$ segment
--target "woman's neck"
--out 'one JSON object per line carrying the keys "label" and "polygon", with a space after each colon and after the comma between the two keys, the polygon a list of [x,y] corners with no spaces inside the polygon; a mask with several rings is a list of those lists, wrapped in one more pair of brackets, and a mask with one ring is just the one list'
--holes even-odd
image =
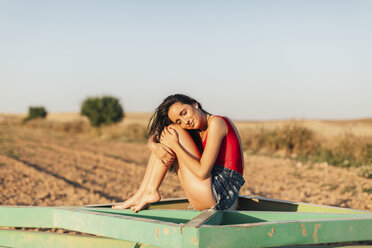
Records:
{"label": "woman's neck", "polygon": [[201,133],[205,132],[208,128],[210,119],[211,119],[212,115],[205,113],[204,118],[205,116],[205,121],[204,125],[200,130]]}

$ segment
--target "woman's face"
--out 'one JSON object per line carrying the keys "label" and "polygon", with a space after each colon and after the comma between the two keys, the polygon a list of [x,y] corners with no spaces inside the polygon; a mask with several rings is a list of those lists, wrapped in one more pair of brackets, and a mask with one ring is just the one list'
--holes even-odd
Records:
{"label": "woman's face", "polygon": [[196,103],[192,105],[180,103],[181,102],[177,102],[172,105],[171,106],[168,111],[168,116],[169,118],[173,123],[178,125],[184,129],[201,129],[204,127],[205,123],[205,114],[198,108],[198,104]]}

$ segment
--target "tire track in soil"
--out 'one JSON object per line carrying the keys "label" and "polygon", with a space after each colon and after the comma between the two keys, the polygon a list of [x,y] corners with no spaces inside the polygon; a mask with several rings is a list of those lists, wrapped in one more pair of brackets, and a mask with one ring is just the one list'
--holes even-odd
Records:
{"label": "tire track in soil", "polygon": [[[133,163],[124,165],[117,159],[113,158],[108,160],[106,164],[113,164],[113,162],[119,163],[118,169],[113,172],[116,173],[112,175],[112,181],[117,181],[117,184],[119,184],[123,181],[131,181],[135,178],[138,178],[138,182],[131,186],[131,190],[125,195],[130,196],[128,195],[133,194],[138,187],[139,183],[143,176],[145,171],[145,167],[141,165],[141,168],[138,168],[138,165]],[[160,188],[160,191],[162,191],[163,198],[166,197],[184,197],[185,194],[176,175],[169,173],[168,174]],[[80,157],[81,156],[80,151],[76,151],[59,147],[53,145],[53,148],[58,148],[58,151],[61,151],[67,154],[61,156],[63,157],[68,157],[69,154],[75,154]],[[77,170],[77,174],[88,169],[83,167],[82,167],[75,164],[73,165]],[[95,164],[92,168],[85,160],[84,166],[94,169]],[[92,175],[93,180],[97,179],[97,176]],[[98,154],[87,153],[88,155],[92,155],[96,156]],[[120,192],[120,196],[121,195],[128,191]],[[109,189],[109,191],[116,191],[113,189]],[[89,187],[95,187],[94,184]],[[97,170],[95,174],[99,174]],[[134,169],[136,172],[133,174]],[[125,173],[123,170],[125,167]],[[66,160],[63,161],[66,163]],[[73,162],[70,163],[73,164]],[[124,172],[125,176],[123,174]]]}
{"label": "tire track in soil", "polygon": [[[24,128],[20,130],[16,130],[16,128],[7,127],[7,136],[18,140],[14,140],[14,142],[27,142],[32,145],[39,146],[45,143],[45,147],[50,146],[59,149],[68,149],[65,151],[72,152],[79,151],[94,155],[100,155],[131,164],[135,164],[138,166],[146,165],[150,153],[147,149],[143,149],[147,145],[138,143],[108,142],[97,138],[93,138],[85,136],[73,136],[65,135],[63,138],[63,142],[61,143],[55,134],[49,133],[40,133],[41,130],[36,129]],[[121,150],[118,153],[112,152],[116,150]],[[0,126],[0,135],[2,130],[1,131],[2,126]]]}
{"label": "tire track in soil", "polygon": [[101,155],[115,159],[121,160],[122,162],[131,163],[135,163],[138,161],[123,158],[118,155],[113,155],[105,153],[103,153],[97,150],[91,149],[86,149],[82,148],[82,143],[81,145],[80,143],[78,148],[74,148],[70,145],[67,148],[66,145],[59,145],[55,144],[55,140],[53,143],[49,141],[41,140],[37,140],[29,139],[30,137],[24,138],[26,137],[21,137],[21,139],[18,135],[15,140],[13,136],[13,142],[11,143],[16,143],[20,144],[21,143],[28,144],[32,146],[39,146],[39,147],[43,146],[47,149],[50,149],[47,147],[53,148],[53,147],[57,150],[66,149],[66,151],[73,152],[75,153],[77,149],[79,152],[84,152],[88,154],[90,153],[94,155]]}
{"label": "tire track in soil", "polygon": [[[122,162],[126,163],[126,166],[138,166],[135,161],[121,158],[111,155],[107,155],[103,153],[88,150],[84,149],[78,149],[78,150],[57,145],[53,144],[43,145],[45,144],[37,144],[30,142],[21,142],[30,146],[30,148],[35,147],[40,148],[44,148],[45,150],[57,152],[64,155],[64,157],[73,157],[70,155],[74,154],[74,159],[84,156],[88,159],[96,162],[97,161],[109,158],[108,162],[110,165],[113,161],[118,162]],[[94,166],[96,170],[97,168],[102,169],[110,173],[116,173],[122,169],[116,167],[112,167],[102,166],[95,164]],[[77,165],[77,168],[85,169],[86,168]]]}
{"label": "tire track in soil", "polygon": [[[114,173],[122,173],[124,169],[120,167],[125,167],[127,172],[132,170],[128,170],[128,166],[132,167],[134,170],[138,170],[140,166],[144,168],[140,168],[145,170],[145,164],[140,165],[136,163],[132,160],[128,160],[120,158],[117,158],[117,156],[107,155],[102,153],[90,151],[85,149],[80,149],[76,150],[62,146],[51,144],[45,145],[43,144],[38,146],[39,148],[43,147],[48,150],[52,150],[65,153],[67,155],[62,157],[67,157],[71,154],[75,154],[77,157],[81,157],[82,154],[94,157],[98,157],[98,159],[102,159],[103,157],[108,158],[107,164],[113,164],[113,162],[123,162],[125,163],[125,166],[121,163],[120,166],[113,168],[118,168]],[[167,176],[164,182],[168,187],[170,186],[175,189],[171,191],[172,193],[165,193],[165,197],[170,197],[174,192],[177,196],[184,196],[183,188],[182,190],[177,176],[174,177],[172,173],[172,175]],[[145,171],[141,172],[136,175],[128,175],[132,178],[133,177],[141,179],[141,177]],[[76,168],[79,169],[86,170],[86,168],[75,165]],[[32,145],[36,144],[32,142],[23,142]],[[108,170],[112,170],[105,167],[99,167]],[[83,164],[87,167],[87,162]],[[118,174],[115,174],[116,179]],[[161,189],[164,189],[163,184]],[[100,166],[95,165],[96,168]],[[137,189],[135,186],[133,190]],[[131,162],[127,163],[124,162]]]}
{"label": "tire track in soil", "polygon": [[[64,163],[72,157],[76,157],[83,158],[82,154],[96,157],[103,158],[107,164],[112,165],[113,162],[119,166],[110,166],[110,168],[118,168],[111,181],[117,181],[116,185],[102,187],[98,189],[105,188],[106,193],[110,188],[109,192],[115,191],[118,192],[116,197],[120,199],[123,195],[125,199],[134,193],[138,186],[144,173],[145,167],[143,164],[133,163],[130,165],[122,161],[128,161],[129,160],[119,159],[117,155],[110,155],[109,159],[104,154],[94,151],[82,149],[79,142],[72,143],[79,146],[79,148],[74,150],[71,145],[67,149],[64,144],[69,144],[70,142],[62,142],[63,146],[54,144],[57,139],[45,139],[43,135],[40,137],[34,137],[32,132],[27,132],[26,136],[24,131],[22,131],[20,136],[17,132],[12,135],[12,138],[16,137],[19,142],[14,142],[23,148],[21,153],[27,153],[24,149],[37,149],[45,148],[45,155],[51,152],[60,154],[62,150],[63,155],[59,155],[57,159],[53,157],[53,163],[64,162]],[[181,187],[177,176],[172,174],[166,177],[162,185],[159,189],[163,198],[170,197],[184,197],[185,193]],[[139,147],[143,152],[139,153],[146,156],[146,161],[149,153],[145,144],[129,143],[131,144],[124,144],[130,151],[137,150],[137,155]],[[96,170],[93,165],[88,163],[86,159],[80,159],[84,166],[76,168],[75,179],[77,174],[85,174],[79,170],[85,171],[88,169]],[[41,163],[40,159],[32,159],[28,158],[24,161],[44,166],[49,164],[47,160]],[[97,188],[97,181],[98,176],[91,175],[92,180],[94,180],[90,186],[85,186],[91,188]],[[31,150],[31,153],[36,153],[40,157],[44,157],[43,152]],[[127,167],[132,167],[137,173],[130,175],[132,170]],[[63,176],[73,182],[72,177],[66,177],[66,174],[62,172]],[[124,168],[125,171],[123,179],[120,175]],[[84,185],[89,184],[89,180],[83,180]],[[102,148],[102,146],[92,145],[96,149]],[[71,164],[77,166],[73,160],[68,166],[71,167]],[[61,171],[52,171],[60,175]],[[133,178],[137,178],[137,181],[133,182]],[[122,143],[119,148],[122,152]],[[45,169],[49,171],[50,167]],[[25,145],[31,146],[26,148]],[[46,140],[50,140],[49,144]],[[142,158],[140,162],[144,162]],[[22,138],[27,136],[26,139]],[[85,148],[85,142],[83,142]],[[60,161],[59,157],[62,157]],[[132,160],[129,162],[135,162]],[[30,140],[30,135],[32,136]],[[76,154],[72,156],[71,154]],[[106,166],[102,168],[107,168]]]}
{"label": "tire track in soil", "polygon": [[[46,139],[42,135],[43,139],[28,136],[31,135],[37,135],[37,133],[33,133],[34,129],[24,129],[22,135],[16,135],[17,140],[13,141],[28,143],[35,146],[42,146],[54,148],[58,150],[64,149],[71,153],[76,153],[76,151],[87,154],[102,156],[107,157],[118,160],[125,163],[131,164],[135,164],[138,166],[145,166],[147,162],[148,156],[150,155],[149,151],[143,152],[139,154],[142,156],[135,156],[131,159],[125,157],[131,157],[127,155],[129,155],[138,152],[136,149],[142,149],[143,145],[135,143],[126,143],[108,142],[109,144],[105,146],[100,145],[99,147],[90,143],[92,143],[91,139],[87,139],[86,137],[66,136],[67,141],[62,144],[56,144],[59,139]],[[101,143],[106,141],[92,139],[94,144],[96,141]],[[113,146],[114,148],[107,151],[105,147],[110,147]],[[119,154],[111,152],[114,150],[120,150]],[[79,139],[81,138],[84,139],[80,142],[75,139]],[[66,142],[70,146],[66,147]],[[8,135],[12,132],[7,132]]]}
{"label": "tire track in soil", "polygon": [[[38,146],[36,151],[29,147],[22,147],[19,154],[25,154],[34,153],[39,154],[37,158],[34,157],[20,156],[19,160],[29,164],[36,165],[40,168],[53,174],[64,178],[79,185],[83,185],[87,189],[91,189],[101,194],[105,194],[116,200],[122,199],[123,192],[118,191],[115,186],[120,184],[123,179],[126,181],[134,177],[140,177],[140,174],[138,170],[134,170],[135,165],[124,165],[126,168],[125,172],[118,167],[123,167],[121,162],[116,161],[116,165],[119,169],[108,174],[106,171],[94,168],[95,164],[83,157],[79,158],[79,163],[84,166],[79,166],[74,157],[68,153],[62,154],[50,152],[50,150],[41,150]],[[111,161],[111,166],[116,166]],[[132,190],[135,190],[131,187]]]}
{"label": "tire track in soil", "polygon": [[[49,175],[55,178],[61,180],[70,185],[76,188],[79,188],[84,190],[88,192],[91,192],[91,190],[77,182],[75,182],[66,178],[62,176],[52,172],[36,164],[31,163],[27,161],[20,159],[14,159],[17,161],[22,163],[27,166],[34,168],[36,171],[44,173]],[[95,193],[101,196],[110,201],[114,200],[117,201],[122,201],[122,199],[108,194],[99,190],[93,190],[93,193]]]}
{"label": "tire track in soil", "polygon": [[[18,155],[19,154],[35,153],[42,156],[39,158],[46,158],[50,153],[49,147],[46,148],[45,155],[40,150],[40,145],[34,142],[24,141],[14,142],[10,144],[11,150],[17,150]],[[69,180],[69,183],[74,183],[76,187],[79,183],[72,179],[78,177],[84,177],[80,175],[89,170],[95,170],[94,166],[98,165],[86,166],[90,164],[85,162],[87,161],[83,161],[84,167],[76,166],[74,175],[69,178],[62,176],[65,179]],[[101,190],[96,188],[97,181],[95,180],[99,177],[93,175],[93,180],[92,185],[96,192],[98,192],[102,195],[118,200],[121,200],[121,197],[113,196],[110,194],[105,193]],[[57,156],[58,158],[62,156],[61,160],[64,161],[69,160],[65,158],[71,158],[71,154],[79,155],[78,157],[81,157],[78,152],[70,150],[67,150],[67,153]],[[31,159],[32,161],[28,158],[21,161],[31,164],[35,164],[40,165],[40,159],[34,161],[36,159]],[[56,166],[54,167],[60,167],[53,171],[54,176],[60,176],[65,173],[58,171],[65,166]],[[45,167],[45,164],[49,166],[51,165],[47,159],[43,163],[43,167]],[[58,159],[56,160],[54,155],[53,162],[54,163],[58,162]],[[42,168],[46,171],[51,172],[51,169]],[[77,164],[71,161],[70,165],[75,165]],[[94,155],[92,159],[95,159],[95,154],[87,154],[90,155]],[[70,171],[72,166],[69,166]],[[117,172],[113,172],[115,173],[110,174],[117,174]],[[107,174],[106,172],[101,174]],[[108,169],[103,167],[102,167],[104,169]],[[39,165],[39,169],[41,168]],[[116,168],[115,166],[112,168]]]}
{"label": "tire track in soil", "polygon": [[11,158],[0,154],[1,167],[0,165],[0,184],[3,188],[0,192],[0,201],[2,205],[68,205],[82,205],[94,202],[102,202],[107,201],[107,199],[91,191],[88,191],[70,184],[64,180],[61,180],[46,172],[34,166],[30,166],[14,158]]}

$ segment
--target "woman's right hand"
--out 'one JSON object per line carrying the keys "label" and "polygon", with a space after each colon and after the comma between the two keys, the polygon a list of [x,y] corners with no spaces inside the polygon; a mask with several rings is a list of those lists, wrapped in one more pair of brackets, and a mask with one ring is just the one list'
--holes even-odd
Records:
{"label": "woman's right hand", "polygon": [[167,167],[170,167],[173,163],[176,157],[174,152],[170,148],[163,144],[159,143],[158,142],[157,147],[154,151],[155,156],[159,158]]}
{"label": "woman's right hand", "polygon": [[149,146],[151,150],[155,155],[158,159],[159,159],[168,167],[170,167],[173,163],[176,157],[174,152],[170,148],[163,144],[159,143],[156,142],[153,137],[152,137],[149,143]]}

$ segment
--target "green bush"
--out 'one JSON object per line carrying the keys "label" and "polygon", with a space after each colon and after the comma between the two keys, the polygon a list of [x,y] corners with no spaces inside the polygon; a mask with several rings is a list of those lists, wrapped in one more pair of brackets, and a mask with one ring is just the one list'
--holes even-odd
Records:
{"label": "green bush", "polygon": [[90,97],[85,100],[82,104],[81,109],[81,115],[85,116],[89,119],[91,126],[97,127],[103,125],[109,125],[121,121],[124,116],[123,109],[118,99],[114,97],[110,96],[105,96],[101,97]]}
{"label": "green bush", "polygon": [[31,107],[30,105],[28,116],[22,121],[26,122],[33,119],[40,118],[45,118],[47,116],[47,112],[44,107],[40,106],[41,107]]}

